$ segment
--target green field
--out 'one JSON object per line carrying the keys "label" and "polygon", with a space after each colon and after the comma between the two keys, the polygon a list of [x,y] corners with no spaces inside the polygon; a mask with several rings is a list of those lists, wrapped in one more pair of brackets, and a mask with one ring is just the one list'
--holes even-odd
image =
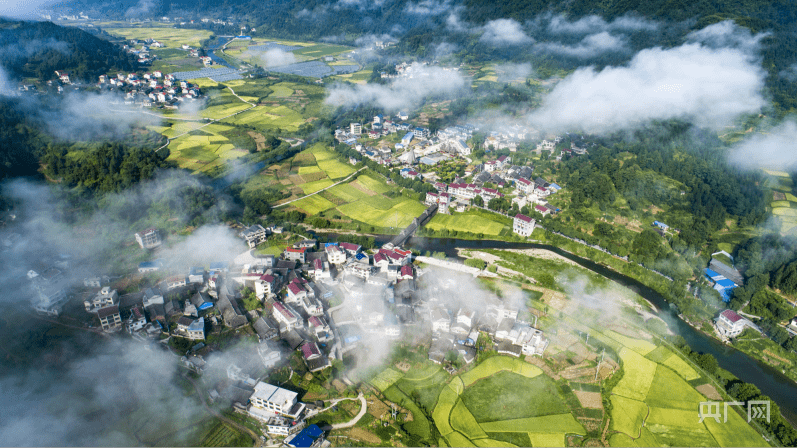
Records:
{"label": "green field", "polygon": [[[196,171],[206,172],[213,168],[224,164],[228,161],[246,155],[248,151],[236,148],[234,144],[223,134],[232,130],[230,126],[212,124],[173,140],[168,147],[170,152],[169,159],[174,161],[181,167]],[[174,126],[179,131],[185,132],[184,127]]]}
{"label": "green field", "polygon": [[297,201],[291,204],[305,212],[309,215],[314,215],[324,211],[335,207],[335,204],[319,195],[313,195]]}
{"label": "green field", "polygon": [[349,164],[344,163],[336,159],[327,159],[325,160],[319,160],[318,163],[319,168],[325,172],[332,179],[341,179],[347,177],[356,170]]}
{"label": "green field", "polygon": [[378,180],[372,176],[378,176],[378,174],[372,174],[363,174],[359,175],[356,181],[358,183],[367,189],[376,193],[383,194],[391,190],[391,188],[382,181]]}
{"label": "green field", "polygon": [[624,376],[613,390],[614,394],[641,401],[647,396],[656,371],[657,364],[645,358],[641,355],[627,348],[622,348],[619,354],[623,364],[623,368],[625,372]]}
{"label": "green field", "polygon": [[212,35],[211,31],[195,29],[181,29],[175,28],[170,25],[148,24],[148,25],[137,27],[111,27],[103,28],[103,30],[113,35],[123,37],[126,39],[142,39],[150,38],[162,42],[168,48],[180,48],[181,45],[186,44],[195,48],[199,47],[202,41],[207,39]]}
{"label": "green field", "polygon": [[403,228],[410,224],[414,218],[420,215],[425,209],[424,205],[417,201],[403,198],[393,199],[386,198],[379,196],[372,196],[347,204],[338,207],[337,209],[342,213],[352,219],[380,227],[390,227]]}
{"label": "green field", "polygon": [[315,181],[302,184],[301,187],[305,194],[311,194],[330,186],[334,184],[333,180],[327,179],[323,179],[321,180]]}
{"label": "green field", "polygon": [[[699,423],[699,404],[707,400],[687,380],[697,380],[700,376],[690,364],[668,349],[660,347],[648,351],[644,357],[626,345],[619,352],[622,363],[623,377],[611,391],[610,432],[609,442],[613,446],[767,446],[760,435],[735,412],[729,411],[727,423],[717,423],[710,417]],[[639,341],[628,338],[617,338],[634,348],[647,350],[647,346]]]}
{"label": "green field", "polygon": [[369,195],[353,187],[349,184],[341,184],[329,189],[330,193],[346,202],[352,202],[368,197]]}
{"label": "green field", "polygon": [[[541,374],[540,369],[519,359],[505,356],[493,356],[460,377],[454,377],[448,385],[442,388],[432,414],[433,419],[440,433],[446,440],[448,446],[520,446],[529,444],[531,432],[538,444],[548,441],[555,441],[554,445],[562,445],[567,433],[586,434],[585,430],[568,411],[556,385],[551,378]],[[551,435],[546,437],[539,434]]]}
{"label": "green field", "polygon": [[461,232],[482,233],[486,235],[492,235],[497,236],[505,228],[505,224],[492,220],[483,214],[469,211],[461,213],[453,213],[449,215],[438,213],[425,226],[433,230],[441,230],[446,229]]}
{"label": "green field", "polygon": [[511,372],[503,371],[484,379],[479,380],[467,388],[461,398],[478,422],[502,420],[511,415],[515,418],[534,417],[544,415],[567,413],[568,409],[560,395],[557,387],[551,378],[545,375],[539,375],[533,378],[527,378]]}
{"label": "green field", "polygon": [[404,374],[396,370],[391,368],[387,368],[369,382],[373,385],[378,389],[383,392],[390,387],[404,376]]}
{"label": "green field", "polygon": [[252,441],[250,437],[224,423],[219,422],[212,430],[202,441],[201,447],[226,447],[247,446],[251,445]]}
{"label": "green field", "polygon": [[319,58],[325,56],[333,55],[345,52],[351,50],[351,48],[339,45],[327,44],[316,44],[292,51],[293,54],[310,58]]}

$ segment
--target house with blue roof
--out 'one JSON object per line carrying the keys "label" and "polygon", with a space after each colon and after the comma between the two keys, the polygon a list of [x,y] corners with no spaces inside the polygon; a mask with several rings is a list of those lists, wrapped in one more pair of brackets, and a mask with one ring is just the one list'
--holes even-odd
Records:
{"label": "house with blue roof", "polygon": [[287,445],[295,448],[309,448],[315,446],[319,446],[323,440],[324,431],[317,425],[313,424],[305,428],[290,440],[285,442]]}
{"label": "house with blue roof", "polygon": [[662,230],[666,230],[670,227],[668,225],[659,221],[655,221],[654,220],[653,225],[661,229]]}
{"label": "house with blue roof", "polygon": [[410,131],[403,137],[401,142],[405,147],[410,144],[414,137],[414,132]]}

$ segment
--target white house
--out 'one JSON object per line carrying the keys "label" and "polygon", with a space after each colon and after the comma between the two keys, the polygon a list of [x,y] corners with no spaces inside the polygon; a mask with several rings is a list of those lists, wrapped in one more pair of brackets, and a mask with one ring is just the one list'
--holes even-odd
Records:
{"label": "white house", "polygon": [[432,332],[449,332],[451,323],[451,318],[447,310],[441,307],[437,307],[432,310],[430,319],[432,324]]}
{"label": "white house", "polygon": [[299,314],[289,306],[280,302],[275,302],[273,306],[273,316],[279,323],[284,324],[288,331],[299,325]]}
{"label": "white house", "polygon": [[119,300],[117,290],[112,290],[107,286],[101,289],[94,297],[84,300],[84,305],[87,312],[96,312],[102,308],[112,306],[117,304]]}
{"label": "white house", "polygon": [[531,235],[534,229],[536,223],[535,220],[527,216],[521,214],[517,214],[514,218],[513,223],[513,232],[521,236],[527,237]]}
{"label": "white house", "polygon": [[[298,394],[294,392],[267,383],[259,382],[255,385],[254,391],[248,400],[251,403],[250,414],[254,417],[265,421],[264,416],[270,417],[284,415],[292,418],[296,418],[304,408],[303,404],[298,402]],[[256,412],[252,412],[253,407]]]}
{"label": "white house", "polygon": [[327,255],[328,262],[332,264],[343,264],[346,260],[346,255],[345,251],[335,244],[329,244],[325,246],[325,251]]}
{"label": "white house", "polygon": [[759,328],[749,320],[739,315],[732,310],[727,309],[720,313],[716,320],[716,328],[723,337],[730,338],[738,336],[747,326],[760,332]]}

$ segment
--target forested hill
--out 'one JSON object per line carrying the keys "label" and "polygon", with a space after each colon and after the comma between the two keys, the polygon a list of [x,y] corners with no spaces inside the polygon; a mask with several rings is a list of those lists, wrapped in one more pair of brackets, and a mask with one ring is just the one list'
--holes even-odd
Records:
{"label": "forested hill", "polygon": [[0,19],[0,62],[12,79],[19,80],[30,78],[45,80],[55,78],[55,70],[66,70],[72,80],[96,81],[96,76],[116,70],[131,71],[137,69],[137,61],[135,57],[124,52],[120,47],[76,28],[59,26],[49,22],[19,22]]}

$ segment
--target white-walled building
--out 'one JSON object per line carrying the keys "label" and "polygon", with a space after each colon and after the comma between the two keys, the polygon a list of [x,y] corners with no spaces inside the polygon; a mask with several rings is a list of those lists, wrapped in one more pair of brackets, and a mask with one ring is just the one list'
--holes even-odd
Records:
{"label": "white-walled building", "polygon": [[536,223],[534,219],[527,216],[521,214],[517,214],[514,218],[513,223],[513,232],[517,234],[522,236],[527,237],[531,235],[534,229]]}

